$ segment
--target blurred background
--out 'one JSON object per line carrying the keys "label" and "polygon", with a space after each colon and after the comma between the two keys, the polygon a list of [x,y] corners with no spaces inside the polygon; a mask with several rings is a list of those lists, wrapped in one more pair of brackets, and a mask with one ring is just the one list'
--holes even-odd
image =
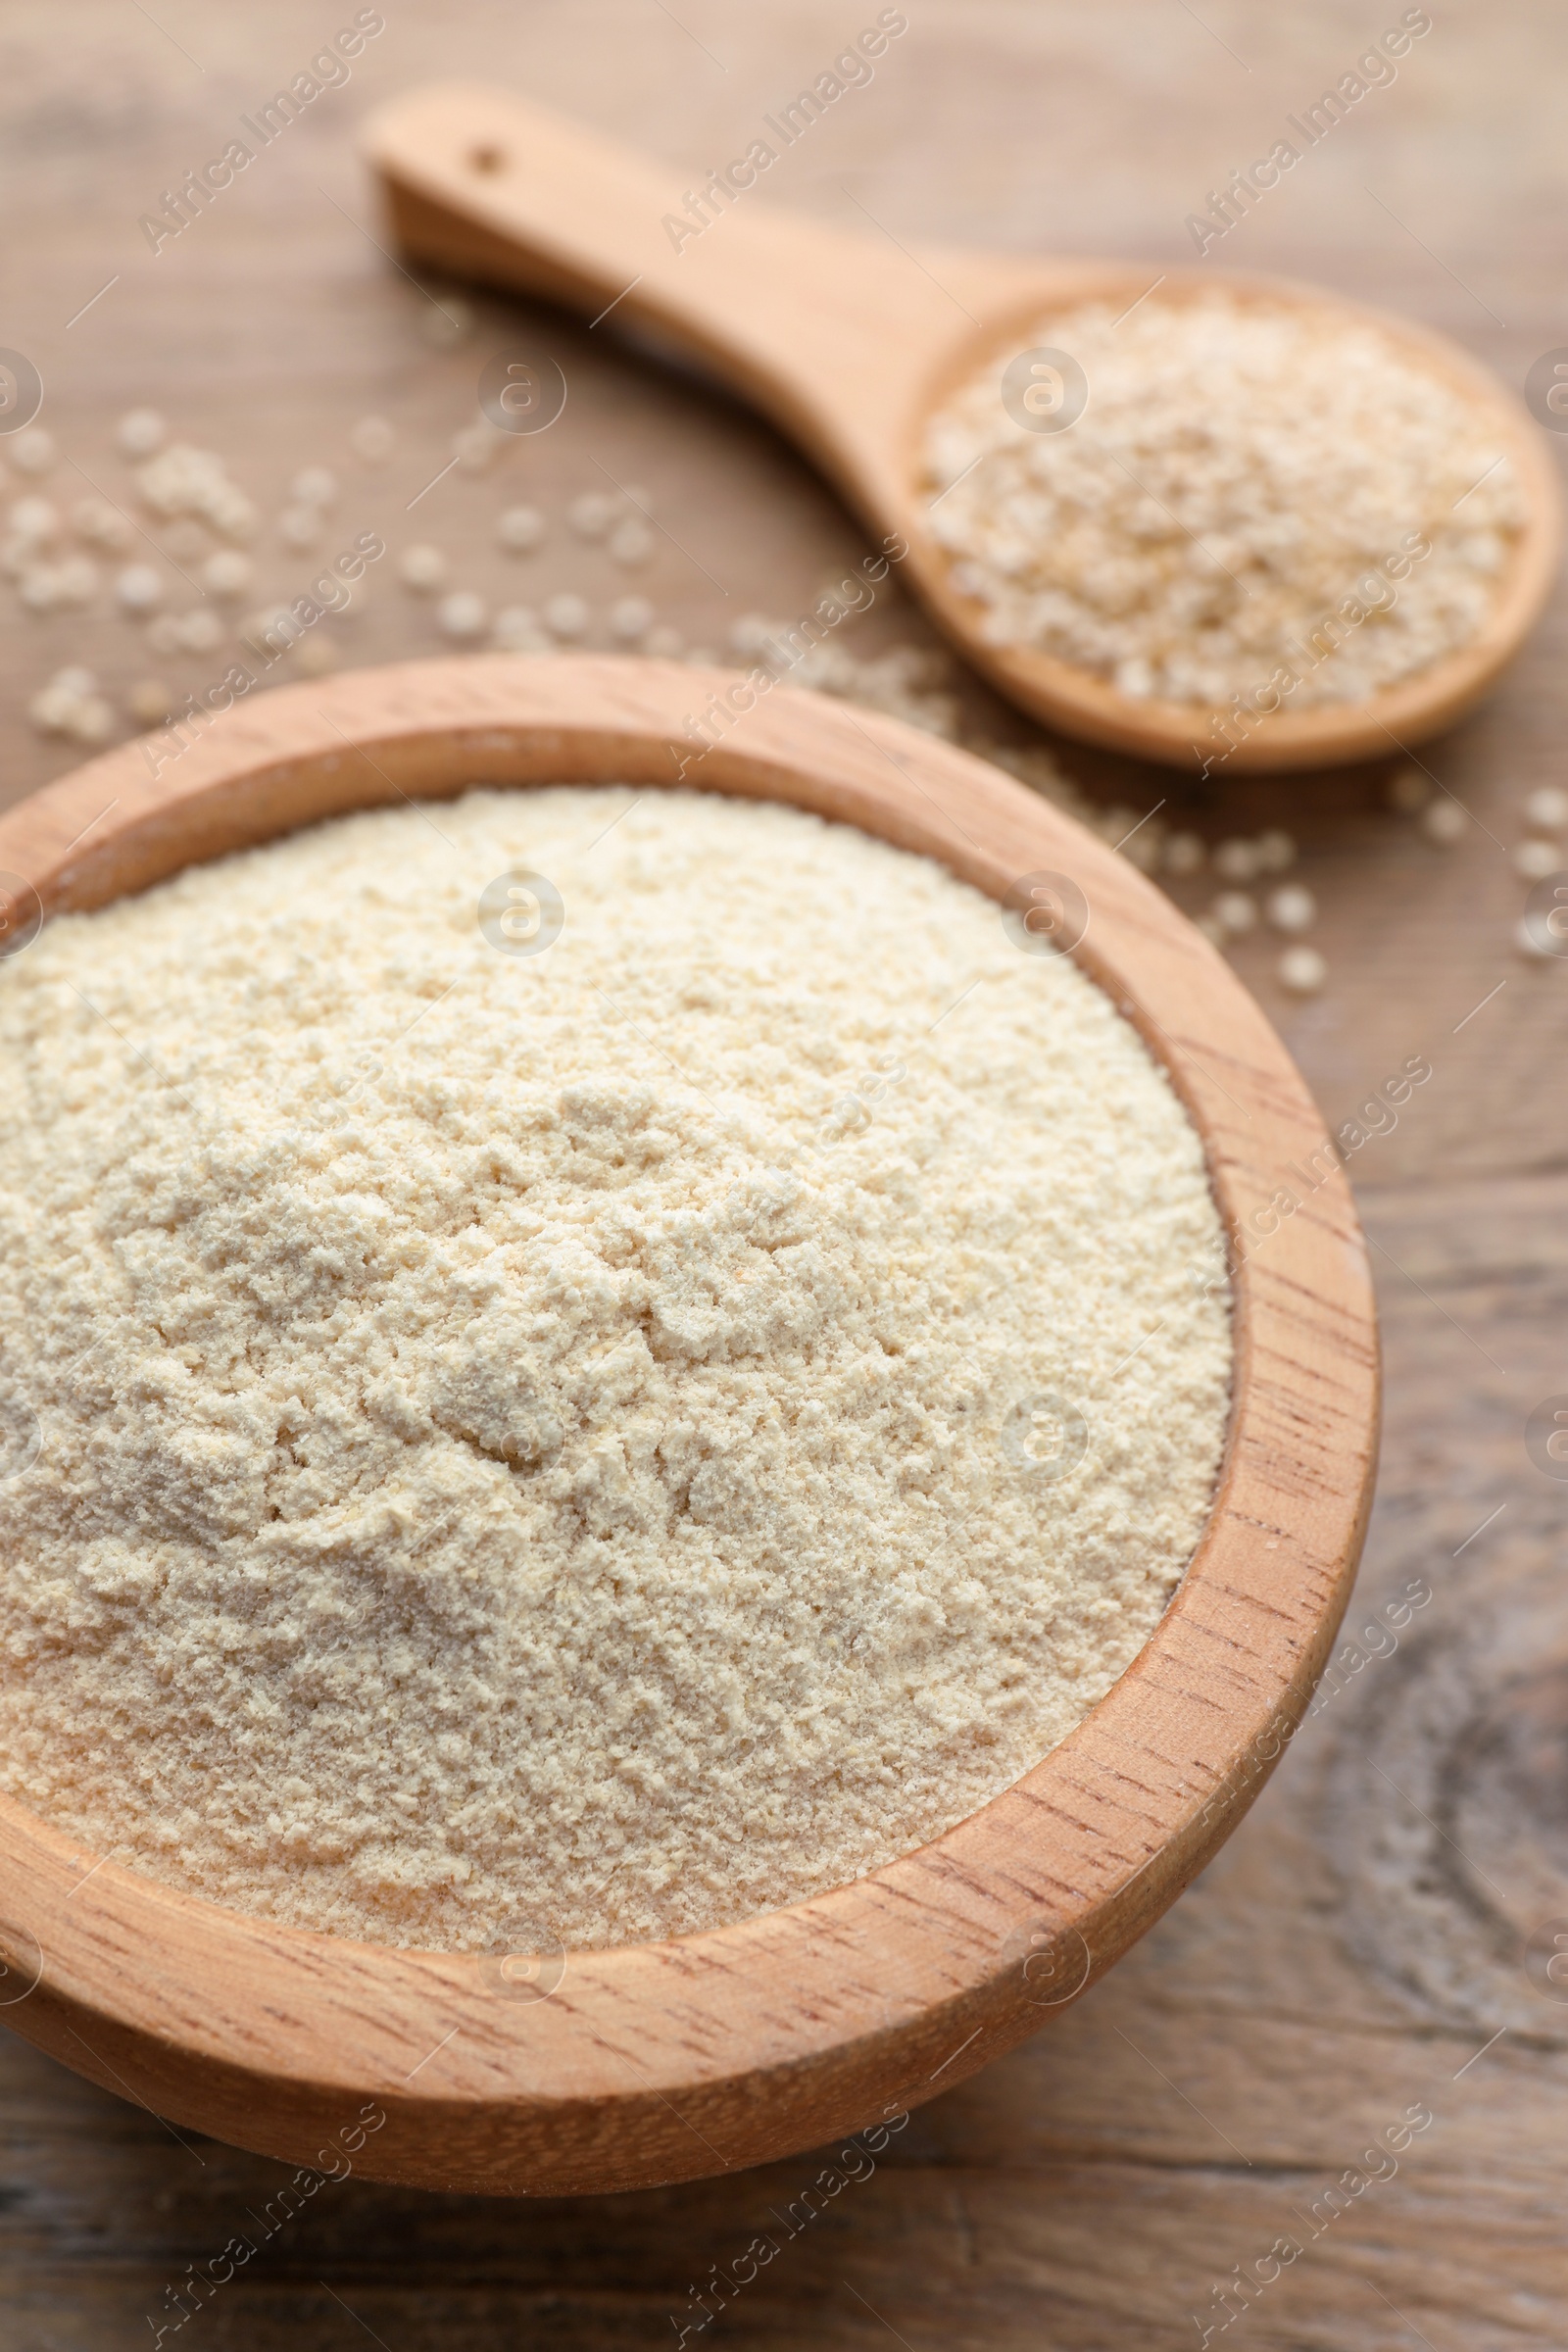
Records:
{"label": "blurred background", "polygon": [[[1568,1997],[1544,1964],[1568,1919],[1568,1617],[1563,1598],[1563,1481],[1525,1427],[1568,1382],[1568,1090],[1561,1081],[1568,963],[1522,954],[1515,934],[1564,770],[1563,600],[1491,702],[1421,762],[1207,785],[1048,739],[954,664],[893,581],[819,661],[813,681],[989,750],[1116,839],[1147,816],[1143,852],[1181,906],[1208,916],[1260,835],[1290,835],[1323,986],[1289,996],[1267,921],[1228,933],[1228,953],[1287,1037],[1334,1128],[1417,1055],[1433,1075],[1350,1162],[1381,1288],[1390,1381],[1384,1469],[1368,1551],[1333,1688],[1246,1823],[1178,1908],[1090,1997],[914,2123],[702,2332],[736,2345],[1088,2351],[1204,2344],[1479,2352],[1562,2343],[1567,2280],[1559,2211]],[[0,436],[0,799],[7,804],[220,676],[248,629],[367,530],[387,543],[353,607],[316,626],[270,679],[484,645],[494,636],[731,657],[757,619],[795,614],[864,553],[864,531],[772,431],[718,393],[570,318],[400,269],[355,142],[358,122],[379,100],[435,78],[490,78],[648,150],[693,186],[877,16],[869,0],[600,0],[222,8],[208,0],[10,2],[0,13],[0,172],[7,236],[0,342],[37,367],[45,397],[31,436]],[[771,172],[764,196],[869,235],[1192,263],[1188,219],[1404,13],[1402,7],[1249,0],[907,0],[908,30]],[[1302,276],[1441,326],[1515,384],[1567,337],[1567,23],[1521,0],[1448,0],[1400,63],[1205,262]],[[815,2177],[820,2157],[650,2195],[525,2205],[329,2185],[177,2333],[218,2347],[667,2346],[702,2317],[693,2295]],[[104,2352],[176,2332],[179,2281],[269,2206],[284,2170],[169,2130],[0,2038],[0,2344]],[[204,568],[224,538],[149,501],[122,420],[143,409],[216,460],[252,510],[244,576],[218,594]],[[335,35],[375,17],[360,53],[206,210],[155,244],[140,223]],[[527,438],[476,434],[478,372],[520,332],[546,341],[571,385],[560,424]],[[1362,2152],[1419,2111],[1396,2175],[1369,2179]],[[499,544],[497,514],[523,506],[542,518],[531,550]],[[137,566],[156,575],[156,603],[128,611],[116,581]],[[653,526],[615,501],[607,479],[634,486]],[[1165,855],[1174,832],[1200,838],[1201,859]]]}

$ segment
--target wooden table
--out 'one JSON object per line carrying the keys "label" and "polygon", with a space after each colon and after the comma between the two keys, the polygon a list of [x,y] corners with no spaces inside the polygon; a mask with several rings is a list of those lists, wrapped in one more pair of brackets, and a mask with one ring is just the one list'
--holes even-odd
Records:
{"label": "wooden table", "polygon": [[[1322,1710],[1208,1876],[1092,1997],[915,2122],[712,2326],[735,2346],[1170,2348],[1199,2342],[1466,2352],[1562,2343],[1567,2280],[1561,2188],[1568,2014],[1526,1974],[1523,1938],[1568,1910],[1568,1633],[1561,1487],[1526,1456],[1526,1416],[1568,1383],[1568,1092],[1560,1079],[1568,968],[1514,954],[1523,794],[1560,775],[1562,603],[1500,694],[1427,762],[1477,820],[1457,849],[1439,850],[1383,805],[1384,771],[1225,787],[1205,802],[1165,774],[1062,749],[1063,765],[1096,799],[1186,812],[1210,838],[1280,822],[1300,838],[1331,981],[1304,1006],[1278,996],[1264,948],[1240,954],[1336,1125],[1410,1054],[1428,1056],[1434,1076],[1351,1164],[1382,1277],[1390,1403],[1381,1494],[1352,1631],[1418,1578],[1433,1596]],[[355,119],[377,96],[439,74],[492,74],[662,153],[694,177],[725,159],[876,12],[652,0],[388,12],[343,87],[324,91],[208,211],[154,254],[136,222],[314,56],[337,20],[292,0],[245,16],[204,0],[81,1],[69,13],[16,4],[0,26],[8,262],[2,341],[37,362],[62,461],[35,489],[68,505],[91,483],[127,496],[112,421],[142,401],[228,461],[270,518],[301,464],[329,464],[345,478],[323,556],[364,527],[443,547],[455,580],[502,604],[576,588],[601,615],[614,596],[643,592],[690,642],[719,649],[742,613],[793,613],[860,544],[857,527],[779,441],[729,403],[567,321],[479,299],[472,337],[444,351],[423,338],[428,303],[378,248],[375,205],[354,159]],[[918,0],[907,32],[779,171],[773,196],[887,233],[1189,259],[1184,220],[1400,12],[1120,0],[1092,11]],[[1308,275],[1432,319],[1519,380],[1535,356],[1564,341],[1560,27],[1522,0],[1452,0],[1401,66],[1210,259]],[[823,2157],[639,2197],[517,2207],[342,2183],[318,2193],[178,2336],[220,2346],[669,2345],[700,2285],[815,2176]],[[268,2209],[281,2168],[172,2132],[7,2039],[0,2057],[0,2343],[75,2352],[147,2343],[177,2312],[165,2293]],[[221,671],[213,655],[156,660],[104,609],[29,619],[5,599],[4,793],[14,797],[81,755],[29,729],[25,702],[54,667],[84,661],[113,695],[153,674],[185,691]],[[547,338],[572,383],[561,425],[424,491],[471,416],[478,366],[518,331]],[[667,533],[646,573],[620,575],[559,517],[608,473],[649,491]],[[396,588],[387,563],[337,642],[355,662],[437,648],[430,608]],[[490,541],[496,503],[537,502],[554,521],[548,550],[514,569]],[[1431,2116],[1389,2179],[1367,2182],[1362,2150],[1408,2110]],[[312,564],[267,535],[258,547],[258,604],[304,586]],[[928,636],[890,596],[858,628],[858,657]],[[351,457],[346,428],[368,411],[393,419],[400,447],[380,471]],[[968,726],[1024,743],[1031,731],[960,679]],[[1241,2265],[1250,2299],[1213,2292]]]}

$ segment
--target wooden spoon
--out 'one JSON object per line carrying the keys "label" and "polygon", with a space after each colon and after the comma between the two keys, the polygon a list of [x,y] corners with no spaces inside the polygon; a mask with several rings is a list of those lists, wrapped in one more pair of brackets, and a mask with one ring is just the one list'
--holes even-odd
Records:
{"label": "wooden spoon", "polygon": [[771,209],[758,192],[708,205],[713,217],[699,235],[670,229],[665,217],[686,215],[676,175],[550,113],[490,88],[456,85],[422,89],[374,114],[365,133],[367,152],[385,179],[396,233],[410,256],[582,309],[596,326],[637,329],[699,359],[761,409],[823,468],[879,538],[907,541],[906,572],[931,613],[971,663],[1021,706],[1068,735],[1156,760],[1194,766],[1225,751],[1207,709],[1125,696],[1102,678],[1037,652],[986,643],[983,607],[953,586],[949,558],[925,529],[919,448],[931,411],[990,361],[1029,348],[1049,312],[1091,297],[1127,309],[1158,285],[1160,302],[1187,301],[1221,284],[1244,301],[1286,302],[1334,325],[1371,323],[1475,405],[1518,470],[1528,516],[1492,613],[1474,639],[1419,676],[1359,702],[1275,713],[1224,753],[1226,769],[1280,770],[1385,757],[1451,722],[1489,688],[1537,618],[1555,575],[1561,535],[1559,480],[1541,434],[1501,383],[1446,338],[1301,284],[1101,261],[1043,261],[958,248],[909,248],[870,219],[858,236]]}
{"label": "wooden spoon", "polygon": [[[1135,1662],[1071,1734],[1016,1784],[940,1839],[850,1886],[711,1933],[596,1952],[496,1948],[487,1957],[402,1950],[303,1931],[189,1896],[80,1845],[22,1803],[0,1796],[0,2021],[108,2088],[180,2124],[318,2170],[495,2194],[634,2188],[769,2161],[869,2124],[877,2150],[907,2113],[1052,2020],[1157,1919],[1234,1829],[1285,1748],[1331,1648],[1360,1554],[1377,1452],[1377,1344],[1367,1256],[1344,1170],[1290,1056],[1233,972],[1156,887],[1036,793],[933,737],[811,694],[770,693],[686,779],[706,790],[796,805],[937,859],[1004,903],[1019,876],[1069,880],[1088,921],[1071,952],[1145,1035],[1199,1129],[1234,1251],[1235,1368],[1229,1446],[1209,1521],[1176,1594]],[[33,914],[96,907],[191,864],[331,815],[491,784],[672,783],[692,697],[734,681],[676,663],[499,655],[409,664],[252,695],[188,742],[172,732],[112,751],[0,816],[0,890]]]}

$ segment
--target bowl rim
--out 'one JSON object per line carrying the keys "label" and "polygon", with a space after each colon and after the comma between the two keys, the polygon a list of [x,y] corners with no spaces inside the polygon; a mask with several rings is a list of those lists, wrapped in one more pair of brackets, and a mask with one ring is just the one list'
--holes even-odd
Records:
{"label": "bowl rim", "polygon": [[[1234,1828],[1291,1737],[1344,1612],[1364,1534],[1376,1455],[1379,1363],[1369,1266],[1342,1163],[1281,1041],[1221,957],[1153,884],[1056,807],[974,757],[875,712],[685,664],[581,656],[456,657],[285,686],[98,758],[0,815],[0,872],[24,878],[48,913],[97,906],[187,866],[339,813],[485,785],[612,782],[708,790],[803,806],[938,860],[999,901],[1020,874],[1064,873],[1084,892],[1090,922],[1074,957],[1143,1034],[1198,1126],[1231,1248],[1236,1363],[1229,1444],[1207,1525],[1174,1597],[1138,1657],[1076,1728],[1019,1781],[942,1838],[855,1884],[733,1926],[657,1943],[568,1954],[559,1984],[503,1979],[488,1959],[365,1944],[232,1912],[101,1859],[11,1798],[0,1798],[0,2018],[84,2075],[182,2124],[318,2171],[344,2161],[372,2178],[504,2194],[639,2187],[764,2162],[866,2126],[887,2137],[913,2105],[956,2083],[1077,1998],[1162,1912]],[[688,719],[716,696],[728,725],[703,752]]]}

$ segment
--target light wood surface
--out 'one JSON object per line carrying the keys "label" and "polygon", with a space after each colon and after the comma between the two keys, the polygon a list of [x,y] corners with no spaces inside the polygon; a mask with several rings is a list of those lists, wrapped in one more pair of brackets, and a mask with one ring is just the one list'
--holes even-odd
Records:
{"label": "light wood surface", "polygon": [[[1286,1749],[1338,1629],[1359,1557],[1377,1444],[1377,1350],[1365,1250],[1325,1131],[1282,1047],[1221,958],[1133,866],[1010,779],[911,729],[785,688],[755,705],[686,777],[701,789],[788,801],[940,859],[1000,902],[1022,875],[1067,877],[1088,926],[1074,953],[1166,1065],[1201,1136],[1232,1250],[1236,1375],[1226,1457],[1209,1524],[1176,1595],[1136,1663],[1068,1739],[1004,1794],[933,1844],[853,1886],[755,1921],[665,1944],[534,1956],[557,1983],[498,1983],[494,1958],[399,1952],[240,1918],[143,1880],[9,1803],[0,1803],[0,1952],[13,1982],[38,1981],[9,2016],[24,2036],[177,2122],[305,2165],[343,2121],[372,2107],[383,2118],[359,2164],[373,2179],[517,2194],[639,2188],[778,2159],[906,2111],[1012,2046],[1100,1977],[1213,1855]],[[105,756],[0,817],[0,867],[30,885],[46,914],[100,906],[191,863],[329,814],[494,782],[578,781],[668,786],[692,754],[683,714],[740,679],[644,661],[520,656],[403,665],[279,689],[237,706],[155,775],[141,743]]]}
{"label": "light wood surface", "polygon": [[[1566,972],[1520,962],[1509,938],[1527,890],[1508,862],[1528,791],[1563,778],[1565,609],[1560,595],[1493,699],[1422,758],[1475,818],[1458,847],[1441,851],[1384,805],[1388,760],[1305,778],[1226,780],[1202,797],[1173,773],[1058,745],[1063,764],[1090,798],[1221,836],[1282,824],[1298,837],[1330,978],[1307,1003],[1274,985],[1279,943],[1259,930],[1232,952],[1336,1126],[1413,1052],[1431,1055],[1435,1079],[1350,1164],[1380,1297],[1387,1385],[1379,1494],[1348,1635],[1423,1575],[1434,1598],[1302,1731],[1216,1862],[1102,1983],[1046,2030],[924,2109],[698,2340],[749,2351],[1181,2352],[1236,2264],[1251,2265],[1412,2100],[1436,2113],[1391,2180],[1355,2198],[1214,2345],[1297,2352],[1560,2352],[1568,2281],[1560,2202],[1568,2015],[1525,1978],[1523,1934],[1568,1909],[1564,1788],[1563,1494],[1525,1455],[1528,1411],[1568,1385]],[[429,306],[368,239],[382,231],[355,149],[362,117],[417,84],[492,76],[667,163],[682,189],[728,156],[865,21],[814,0],[745,11],[718,0],[545,0],[504,15],[463,1],[396,21],[248,180],[157,258],[135,244],[137,216],[318,47],[324,19],[303,0],[234,11],[81,0],[69,17],[18,1],[7,17],[0,167],[9,219],[5,341],[32,351],[49,383],[45,419],[73,461],[123,499],[113,418],[150,400],[180,435],[219,450],[270,515],[305,462],[339,469],[343,528],[434,542],[493,605],[571,589],[596,610],[633,586],[695,645],[722,650],[737,615],[797,613],[867,550],[864,528],[751,413],[547,307],[478,296],[470,339],[436,352],[419,331]],[[167,2293],[246,2230],[257,2252],[174,2344],[315,2352],[672,2346],[689,2293],[798,2201],[838,2149],[662,2192],[522,2203],[387,2188],[356,2176],[300,2200],[291,2170],[180,2130],[0,2034],[0,2267],[7,2339],[31,2352],[131,2352],[174,2314]],[[792,156],[777,198],[822,221],[895,242],[1191,262],[1183,216],[1398,15],[1312,5],[1049,0],[1015,8],[928,0],[894,57]],[[1513,384],[1565,337],[1561,37],[1535,0],[1451,0],[1403,69],[1210,262],[1319,282],[1442,329]],[[0,800],[13,801],[84,756],[26,723],[25,703],[55,665],[88,659],[115,699],[148,674],[196,690],[214,658],[156,658],[107,611],[24,617],[0,585]],[[543,339],[572,381],[563,421],[478,477],[441,472],[490,353]],[[642,489],[675,537],[631,576],[563,527],[565,505],[609,475]],[[376,579],[335,630],[345,664],[441,650],[431,609]],[[895,580],[847,641],[861,662],[933,639]],[[493,547],[495,507],[534,502],[552,525],[541,557],[515,565]],[[969,731],[1020,742],[1033,732],[963,672],[953,681]],[[371,410],[393,419],[400,450],[381,473],[354,462],[346,429]],[[269,528],[256,548],[259,600],[310,575]],[[1217,887],[1206,873],[1170,886],[1196,911]],[[41,487],[69,503],[76,481],[64,465]]]}
{"label": "light wood surface", "polygon": [[[984,368],[1029,348],[1047,316],[1090,299],[1128,310],[1157,286],[1160,304],[1189,302],[1212,290],[1213,273],[1128,261],[1030,259],[947,247],[908,250],[901,270],[873,238],[825,227],[752,199],[710,197],[702,234],[673,237],[666,223],[687,209],[671,174],[510,92],[482,85],[438,85],[398,100],[371,119],[364,146],[384,178],[399,247],[416,261],[571,305],[596,320],[615,308],[730,381],[796,439],[884,538],[906,546],[915,591],[961,653],[1027,711],[1088,742],[1196,769],[1216,748],[1205,710],[1124,695],[1109,683],[1032,649],[989,643],[983,605],[955,586],[949,557],[928,531],[919,482],[923,426],[936,406]],[[1225,755],[1236,770],[1285,771],[1380,757],[1392,739],[1415,744],[1454,721],[1489,689],[1539,617],[1561,558],[1559,477],[1540,432],[1514,397],[1451,342],[1389,314],[1353,308],[1309,285],[1230,274],[1227,283],[1243,299],[1290,304],[1328,334],[1358,320],[1376,328],[1478,410],[1517,468],[1526,519],[1495,602],[1476,636],[1422,674],[1354,704],[1276,710]]]}

